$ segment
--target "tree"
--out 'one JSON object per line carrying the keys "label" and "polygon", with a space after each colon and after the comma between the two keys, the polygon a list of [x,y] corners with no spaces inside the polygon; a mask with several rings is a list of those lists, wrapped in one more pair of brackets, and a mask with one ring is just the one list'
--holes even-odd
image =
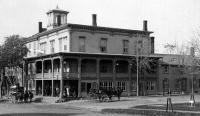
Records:
{"label": "tree", "polygon": [[[144,75],[151,72],[155,72],[156,70],[156,68],[155,68],[158,62],[155,61],[158,59],[152,58],[150,57],[149,46],[147,43],[142,40],[138,38],[137,37],[135,44],[135,52],[136,56],[132,58],[132,67],[135,67],[133,68],[137,70],[135,72],[137,73],[136,77],[137,75],[137,84],[136,82],[137,88],[137,96],[139,96],[139,86],[140,80],[144,79],[143,80],[145,81],[146,79],[146,75]],[[144,92],[145,95],[146,88],[147,88],[145,83],[142,91]]]}
{"label": "tree", "polygon": [[6,37],[6,39],[3,45],[1,46],[0,47],[0,65],[1,63],[0,68],[1,75],[0,84],[0,98],[2,95],[1,96],[2,85],[5,75],[4,75],[5,73],[5,68],[8,67],[6,68],[11,68],[15,69],[18,68],[22,68],[23,66],[22,62],[24,58],[28,51],[28,49],[25,44],[25,38],[21,37],[18,35],[12,35],[8,37]]}

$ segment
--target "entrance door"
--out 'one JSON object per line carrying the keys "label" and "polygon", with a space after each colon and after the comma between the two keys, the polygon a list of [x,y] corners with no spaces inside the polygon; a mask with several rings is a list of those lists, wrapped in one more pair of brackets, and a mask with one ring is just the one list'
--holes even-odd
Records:
{"label": "entrance door", "polygon": [[91,88],[91,83],[87,83],[87,92],[88,94]]}

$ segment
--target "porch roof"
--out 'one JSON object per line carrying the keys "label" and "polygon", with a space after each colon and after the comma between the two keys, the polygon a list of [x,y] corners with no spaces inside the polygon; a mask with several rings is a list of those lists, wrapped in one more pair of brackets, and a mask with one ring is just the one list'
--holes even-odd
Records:
{"label": "porch roof", "polygon": [[163,58],[155,54],[145,55],[136,55],[120,54],[116,54],[100,53],[91,53],[75,52],[67,52],[69,53],[64,52],[60,52],[58,53],[50,54],[33,57],[28,58],[26,57],[25,56],[24,60],[34,60],[38,59],[49,58],[59,56],[63,56],[63,57],[67,56],[76,57],[88,57],[103,58],[127,58],[129,59],[134,58],[138,56],[139,57],[143,57],[156,58],[158,59]]}

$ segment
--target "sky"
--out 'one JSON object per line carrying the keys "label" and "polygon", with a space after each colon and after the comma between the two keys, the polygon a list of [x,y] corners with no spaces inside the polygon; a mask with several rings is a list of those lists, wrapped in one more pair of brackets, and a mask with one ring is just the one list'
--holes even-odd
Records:
{"label": "sky", "polygon": [[28,37],[38,32],[38,22],[42,21],[45,28],[47,24],[47,17],[46,12],[52,9],[56,9],[57,4],[59,8],[70,12],[68,16],[68,22],[72,23],[90,25],[92,24],[92,18],[91,14],[97,14],[97,25],[101,26],[121,28],[137,30],[142,30],[143,24],[143,20],[148,20],[148,30],[154,32],[151,36],[155,36],[155,53],[163,53],[167,51],[163,48],[167,43],[171,44],[175,43],[182,44],[188,43],[192,39],[196,33],[200,32],[200,0],[0,0],[0,43],[2,44],[4,40],[4,37],[15,34],[18,34],[24,37]]}

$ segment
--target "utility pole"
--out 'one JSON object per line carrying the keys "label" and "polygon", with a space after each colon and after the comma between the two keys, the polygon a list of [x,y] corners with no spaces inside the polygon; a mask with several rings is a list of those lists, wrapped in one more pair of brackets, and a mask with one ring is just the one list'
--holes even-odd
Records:
{"label": "utility pole", "polygon": [[139,66],[137,65],[139,65],[138,61],[139,63],[138,54],[138,35],[137,33],[136,44],[136,66],[137,70],[136,68],[137,72],[136,70],[137,75],[136,73],[137,81],[137,96],[139,96]]}
{"label": "utility pole", "polygon": [[190,50],[190,54],[192,58],[191,57],[192,61],[192,68],[191,66],[192,70],[192,74],[191,72],[192,76],[192,81],[191,94],[190,101],[189,102],[191,107],[195,107],[195,103],[194,94],[194,55],[195,57],[194,52],[194,47],[191,47]]}

